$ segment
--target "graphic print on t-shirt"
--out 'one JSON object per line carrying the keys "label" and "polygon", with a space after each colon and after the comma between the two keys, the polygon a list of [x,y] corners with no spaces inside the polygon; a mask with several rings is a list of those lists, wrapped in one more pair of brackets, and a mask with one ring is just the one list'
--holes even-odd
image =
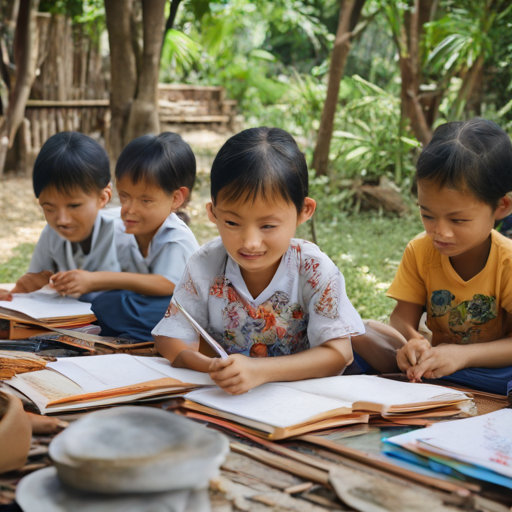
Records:
{"label": "graphic print on t-shirt", "polygon": [[453,306],[451,306],[456,297],[448,290],[436,290],[432,292],[430,299],[430,308],[432,317],[442,317],[448,314],[448,325],[452,334],[456,336],[460,343],[465,344],[478,342],[480,333],[483,325],[493,320],[497,317],[497,306],[495,297],[481,294],[475,294],[471,300],[467,300]]}

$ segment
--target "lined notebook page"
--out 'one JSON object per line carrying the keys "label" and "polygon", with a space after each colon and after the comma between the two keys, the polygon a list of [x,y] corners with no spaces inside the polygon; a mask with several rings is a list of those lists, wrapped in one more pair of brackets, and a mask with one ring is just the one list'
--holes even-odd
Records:
{"label": "lined notebook page", "polygon": [[344,401],[327,398],[307,393],[288,387],[271,384],[264,384],[242,395],[231,395],[218,388],[203,389],[190,392],[185,396],[189,400],[217,410],[226,412],[276,427],[286,428],[304,422],[317,415],[339,408],[349,408],[342,413],[349,413],[351,404]]}
{"label": "lined notebook page", "polygon": [[361,402],[371,402],[390,406],[428,401],[444,400],[448,397],[465,397],[464,393],[440,386],[418,383],[400,382],[368,375],[356,375],[354,376],[339,376],[293,382],[274,383],[275,385],[287,387],[317,395],[345,401],[350,403]]}

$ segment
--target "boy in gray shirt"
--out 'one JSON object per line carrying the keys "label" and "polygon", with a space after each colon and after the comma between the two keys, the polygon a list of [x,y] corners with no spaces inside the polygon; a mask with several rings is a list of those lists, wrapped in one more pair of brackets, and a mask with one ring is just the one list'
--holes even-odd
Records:
{"label": "boy in gray shirt", "polygon": [[34,164],[33,177],[33,187],[48,223],[42,233],[34,251],[28,272],[17,281],[12,293],[25,293],[37,290],[49,283],[56,272],[64,272],[78,269],[91,272],[102,270],[116,273],[121,270],[117,257],[114,239],[115,221],[104,214],[103,208],[110,200],[112,196],[109,161],[106,151],[92,138],[77,132],[61,132],[51,137],[43,146]]}

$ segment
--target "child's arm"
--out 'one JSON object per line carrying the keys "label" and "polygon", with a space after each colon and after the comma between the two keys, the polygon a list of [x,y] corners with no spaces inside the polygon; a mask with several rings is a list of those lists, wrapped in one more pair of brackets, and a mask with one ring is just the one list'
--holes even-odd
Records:
{"label": "child's arm", "polygon": [[419,322],[423,313],[423,306],[405,301],[398,300],[396,305],[390,317],[390,325],[400,332],[408,341],[406,345],[397,351],[397,364],[402,371],[407,371],[417,363],[425,352],[431,348],[430,343],[418,331]]}
{"label": "child's arm", "polygon": [[202,354],[189,345],[177,338],[172,338],[164,336],[154,335],[155,347],[160,354],[171,362],[172,366],[180,368],[187,368],[205,373],[207,373],[212,362],[212,358]]}
{"label": "child's arm", "polygon": [[142,274],[122,272],[112,272],[104,271],[90,272],[82,270],[70,270],[72,271],[60,272],[52,276],[53,287],[60,293],[66,295],[82,295],[90,292],[119,289],[128,290],[145,295],[158,296],[165,296],[173,294],[176,285],[163,276],[158,274]]}
{"label": "child's arm", "polygon": [[47,270],[39,272],[29,272],[24,275],[17,280],[15,287],[11,291],[11,293],[28,293],[39,290],[49,283],[51,277],[54,272]]}
{"label": "child's arm", "polygon": [[276,357],[252,358],[239,354],[231,355],[225,360],[217,358],[212,361],[209,370],[210,376],[224,391],[235,395],[242,394],[257,386],[268,382],[287,381],[295,381],[313,378],[319,378],[338,375],[341,371],[353,361],[353,356],[350,339],[349,337],[330,340],[321,345],[295,354]]}
{"label": "child's arm", "polygon": [[154,336],[156,348],[161,355],[170,360],[174,367],[183,367],[203,372],[208,372],[213,380],[223,389],[232,394],[242,394],[253,388],[266,382],[283,381],[292,381],[337,375],[354,360],[349,337],[330,340],[321,345],[296,354],[276,357],[254,358],[239,354],[231,355],[226,359],[208,357],[192,349],[181,340],[162,336]]}

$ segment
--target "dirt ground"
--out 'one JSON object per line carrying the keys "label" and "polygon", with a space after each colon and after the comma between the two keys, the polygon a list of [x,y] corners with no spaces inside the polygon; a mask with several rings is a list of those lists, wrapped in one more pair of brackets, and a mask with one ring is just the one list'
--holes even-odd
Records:
{"label": "dirt ground", "polygon": [[[35,244],[45,224],[44,216],[33,194],[31,178],[17,176],[12,173],[6,173],[0,181],[0,265],[5,264],[13,255],[13,250],[18,246],[26,243]],[[191,218],[191,227],[201,245],[216,235],[215,227],[208,221],[204,206],[209,198],[209,182],[208,177],[211,164],[215,154],[230,134],[221,134],[205,130],[183,133],[183,138],[190,144],[196,155],[198,171],[197,181],[193,192],[191,201],[186,210]],[[113,207],[119,203],[114,196]]]}

